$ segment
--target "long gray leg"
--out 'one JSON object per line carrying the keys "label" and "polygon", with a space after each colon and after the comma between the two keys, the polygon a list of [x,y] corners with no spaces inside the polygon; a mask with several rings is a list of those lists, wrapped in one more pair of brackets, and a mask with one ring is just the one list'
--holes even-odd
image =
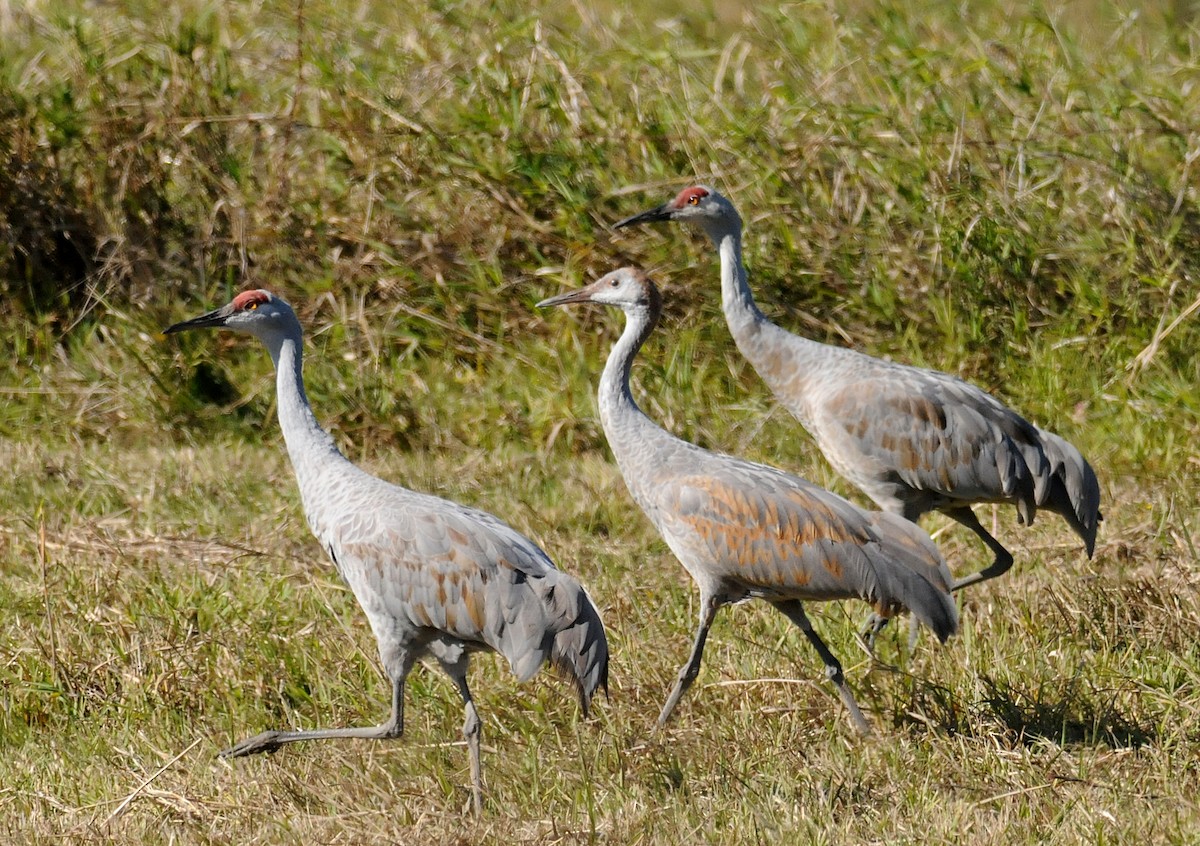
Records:
{"label": "long gray leg", "polygon": [[468,686],[466,677],[468,661],[465,657],[461,660],[452,664],[443,663],[442,665],[457,687],[464,701],[465,715],[463,732],[469,751],[474,814],[478,817],[482,812],[483,789],[482,784],[480,743],[481,723]]}
{"label": "long gray leg", "polygon": [[404,672],[392,681],[392,706],[390,718],[379,726],[321,729],[298,731],[267,731],[244,740],[236,745],[221,752],[220,758],[233,758],[275,751],[285,744],[302,741],[342,738],[379,739],[396,739],[403,735],[403,698],[407,667]]}
{"label": "long gray leg", "polygon": [[701,599],[700,619],[691,654],[687,663],[680,670],[672,690],[658,718],[658,726],[664,726],[683,695],[694,681],[698,673],[707,636],[717,611],[722,603],[717,596],[702,592]]}
{"label": "long gray leg", "polygon": [[858,706],[845,680],[842,666],[813,628],[803,609],[802,604],[796,600],[774,603],[776,607],[802,630],[818,653],[826,668],[827,677],[834,683],[856,729],[864,736],[870,736],[873,732]]}
{"label": "long gray leg", "polygon": [[942,512],[975,533],[993,552],[995,556],[992,564],[980,571],[957,580],[953,586],[954,591],[1001,575],[1011,568],[1013,561],[1011,553],[990,534],[984,528],[970,507],[962,507]]}

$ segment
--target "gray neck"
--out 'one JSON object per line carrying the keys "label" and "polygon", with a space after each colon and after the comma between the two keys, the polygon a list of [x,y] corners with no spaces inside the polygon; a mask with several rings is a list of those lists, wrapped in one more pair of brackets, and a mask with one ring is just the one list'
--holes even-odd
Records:
{"label": "gray neck", "polygon": [[265,340],[276,368],[278,418],[307,513],[320,501],[317,491],[327,479],[326,472],[334,466],[350,464],[337,449],[331,437],[319,425],[308,402],[302,377],[302,335],[298,324],[285,334],[271,336]]}
{"label": "gray neck", "polygon": [[742,227],[739,219],[720,220],[705,228],[710,238],[717,247],[720,258],[722,293],[722,306],[729,326],[736,340],[755,332],[767,321],[755,302],[749,286],[742,256]]}
{"label": "gray neck", "polygon": [[719,250],[722,290],[722,305],[728,326],[739,350],[785,406],[807,426],[812,422],[808,402],[811,388],[828,364],[830,348],[826,345],[785,331],[768,320],[758,308],[750,290],[742,257],[741,220],[718,222],[706,231]]}
{"label": "gray neck", "polygon": [[633,399],[630,387],[630,377],[633,360],[657,323],[659,315],[647,307],[627,310],[625,329],[608,356],[599,387],[599,403],[602,425],[611,449],[627,481],[639,475],[633,466],[650,438],[667,434],[644,414]]}

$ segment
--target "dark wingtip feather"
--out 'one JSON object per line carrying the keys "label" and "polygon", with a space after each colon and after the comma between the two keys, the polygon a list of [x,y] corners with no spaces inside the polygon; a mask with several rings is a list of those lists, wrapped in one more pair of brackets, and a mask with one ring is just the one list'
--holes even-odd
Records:
{"label": "dark wingtip feather", "polygon": [[913,583],[917,590],[912,591],[909,608],[921,622],[931,629],[942,644],[958,631],[959,623],[958,613],[952,595],[937,588],[919,575]]}
{"label": "dark wingtip feather", "polygon": [[588,715],[593,697],[597,689],[603,689],[608,694],[609,656],[606,633],[598,612],[583,588],[576,583],[573,588],[578,592],[575,598],[577,609],[573,620],[554,634],[549,652],[551,663],[574,683],[583,714]]}
{"label": "dark wingtip feather", "polygon": [[582,713],[585,718],[590,716],[592,703],[597,689],[603,691],[606,701],[611,701],[608,682],[609,662],[607,652],[604,653],[599,669],[596,687],[589,691],[586,687],[584,681],[575,673],[573,665],[569,663],[556,661],[556,665],[560,671],[566,674],[574,684]]}
{"label": "dark wingtip feather", "polygon": [[944,643],[958,630],[958,610],[950,591],[953,580],[937,548],[925,533],[913,523],[889,512],[873,512],[871,516],[882,542],[883,559],[875,561],[871,587],[864,596],[869,601],[907,609]]}
{"label": "dark wingtip feather", "polygon": [[[941,615],[935,619],[935,626],[932,627],[934,632],[940,643],[945,644],[951,636],[958,632],[959,622],[956,612],[954,615],[946,614]],[[953,605],[952,599],[950,604]]]}
{"label": "dark wingtip feather", "polygon": [[1054,433],[1038,430],[1042,448],[1045,452],[1052,467],[1052,478],[1041,506],[1063,517],[1074,531],[1084,542],[1088,557],[1093,558],[1098,527],[1103,518],[1099,508],[1101,497],[1098,480],[1091,465],[1075,446]]}

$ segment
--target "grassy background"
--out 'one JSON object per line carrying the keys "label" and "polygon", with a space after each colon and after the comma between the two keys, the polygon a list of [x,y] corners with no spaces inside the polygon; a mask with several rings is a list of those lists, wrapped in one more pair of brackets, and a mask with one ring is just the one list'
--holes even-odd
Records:
{"label": "grassy background", "polygon": [[[1190,843],[1200,829],[1200,580],[1197,576],[1200,240],[1196,161],[1200,154],[1200,40],[1189,3],[1157,4],[659,4],[379,3],[44,3],[0,3],[0,377],[0,742],[0,837],[8,842],[759,842]],[[691,639],[696,599],[685,574],[626,496],[596,420],[593,385],[618,324],[615,314],[536,314],[536,300],[628,262],[650,267],[668,295],[668,317],[634,375],[645,408],[668,428],[703,445],[779,464],[853,497],[738,356],[720,319],[716,259],[705,241],[675,229],[613,233],[608,225],[698,179],[718,185],[747,219],[747,261],[762,308],[795,332],[964,375],[1082,447],[1102,477],[1105,517],[1094,562],[1052,517],[1022,531],[1006,510],[995,515],[1018,562],[1010,576],[964,595],[963,633],[945,649],[886,637],[873,667],[852,642],[865,606],[816,605],[812,611],[880,732],[869,742],[854,737],[810,649],[779,615],[751,604],[719,616],[700,679],[665,733],[650,727]],[[436,671],[413,674],[403,742],[299,747],[262,760],[219,762],[214,752],[261,728],[378,722],[388,705],[365,620],[308,534],[274,419],[273,381],[264,352],[242,338],[197,334],[164,342],[156,332],[247,287],[269,287],[295,304],[310,333],[307,374],[313,405],[349,456],[387,478],[492,510],[536,539],[593,590],[611,632],[614,696],[583,722],[565,686],[549,675],[518,687],[495,658],[477,660],[472,679],[485,725],[486,818],[470,820],[459,699]],[[936,516],[926,522],[957,571],[978,568],[983,548]]]}

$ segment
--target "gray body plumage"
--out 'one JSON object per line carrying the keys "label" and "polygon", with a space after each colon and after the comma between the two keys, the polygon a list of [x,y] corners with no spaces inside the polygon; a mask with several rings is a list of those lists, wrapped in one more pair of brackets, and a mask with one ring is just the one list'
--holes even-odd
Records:
{"label": "gray body plumage", "polygon": [[930,539],[914,524],[887,513],[869,513],[830,492],[775,468],[708,451],[675,437],[650,420],[636,405],[628,386],[632,362],[657,321],[661,305],[656,287],[642,272],[627,268],[612,272],[587,288],[546,300],[542,305],[594,302],[618,305],[626,312],[626,329],[610,354],[600,381],[599,405],[604,432],[631,494],[695,581],[701,591],[701,622],[691,660],[684,668],[659,719],[664,723],[695,676],[712,616],[721,605],[750,598],[770,601],[800,626],[821,655],[858,728],[866,733],[868,727],[844,682],[840,665],[813,631],[799,603],[805,600],[863,598],[885,617],[907,608],[944,640],[957,629],[957,612],[950,594],[951,575]]}
{"label": "gray body plumage", "polygon": [[505,657],[519,681],[528,681],[544,663],[554,662],[575,682],[585,711],[607,672],[607,644],[598,614],[578,581],[557,569],[539,547],[489,513],[389,484],[343,461],[310,468],[319,483],[302,488],[310,528],[330,556],[366,614],[378,642],[381,657],[389,675],[406,674],[413,662],[428,654],[444,664],[455,664],[474,651],[494,651]]}
{"label": "gray body plumage", "polygon": [[1099,508],[1099,489],[1095,474],[1078,450],[1059,436],[1041,430],[976,386],[944,373],[884,361],[860,353],[799,338],[764,320],[737,332],[737,345],[783,403],[814,437],[833,467],[884,509],[914,521],[927,512],[990,502],[1013,502],[1024,524],[1031,524],[1039,508],[1062,514],[1083,540],[1090,556],[1094,549]]}
{"label": "gray body plumage", "polygon": [[668,433],[643,414],[626,391],[613,384],[623,350],[617,345],[601,380],[600,409],[604,431],[630,493],[702,590],[732,602],[754,597],[769,601],[862,599],[888,615],[907,608],[944,640],[956,629],[957,613],[948,593],[953,579],[929,537],[915,525],[882,512],[868,512],[829,491],[776,468],[705,450]]}

